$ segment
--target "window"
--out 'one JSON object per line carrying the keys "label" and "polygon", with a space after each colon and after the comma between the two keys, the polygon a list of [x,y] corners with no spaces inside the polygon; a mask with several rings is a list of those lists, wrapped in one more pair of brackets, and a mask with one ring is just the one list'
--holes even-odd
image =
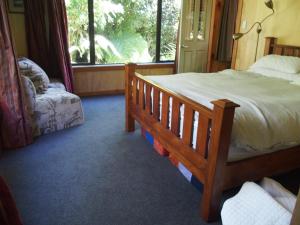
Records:
{"label": "window", "polygon": [[105,64],[126,63],[131,61],[141,63],[172,61],[175,59],[175,54],[180,8],[180,0],[80,0],[65,0],[67,9],[69,33],[69,39],[71,60],[73,64]]}

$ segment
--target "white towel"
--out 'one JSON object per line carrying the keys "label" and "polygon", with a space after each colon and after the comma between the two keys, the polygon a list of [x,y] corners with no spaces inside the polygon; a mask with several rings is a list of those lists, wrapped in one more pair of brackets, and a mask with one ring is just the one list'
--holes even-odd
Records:
{"label": "white towel", "polygon": [[266,191],[260,186],[253,182],[246,182],[242,187],[238,194],[231,198],[226,201],[225,202],[222,209],[221,214],[223,225],[289,225],[292,217],[292,213],[276,200]]}
{"label": "white towel", "polygon": [[267,192],[278,202],[284,207],[291,213],[293,213],[296,203],[297,199],[296,196],[286,189],[279,183],[269,178],[264,178],[260,184],[261,187]]}

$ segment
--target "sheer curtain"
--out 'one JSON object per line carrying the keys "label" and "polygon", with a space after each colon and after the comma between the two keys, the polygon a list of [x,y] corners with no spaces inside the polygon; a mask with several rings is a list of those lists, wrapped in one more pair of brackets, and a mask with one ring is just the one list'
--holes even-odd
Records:
{"label": "sheer curtain", "polygon": [[0,1],[0,72],[0,149],[5,148],[15,148],[24,146],[32,142],[33,137],[28,114],[25,107],[21,86],[21,81],[16,61],[14,49],[11,38],[8,17],[6,10],[5,1]]}
{"label": "sheer curtain", "polygon": [[62,78],[68,92],[73,92],[73,73],[68,48],[68,33],[66,9],[64,0],[24,0],[25,10],[25,19],[27,36],[28,50],[29,56],[32,60],[37,62],[47,73],[50,78]]}

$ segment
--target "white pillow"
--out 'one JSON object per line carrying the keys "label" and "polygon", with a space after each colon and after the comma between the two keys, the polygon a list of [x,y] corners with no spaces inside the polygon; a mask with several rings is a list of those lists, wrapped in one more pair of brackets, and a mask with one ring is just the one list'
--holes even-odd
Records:
{"label": "white pillow", "polygon": [[300,58],[298,57],[289,56],[273,55],[268,55],[263,57],[253,64],[250,68],[250,69],[259,68],[271,69],[276,71],[295,74],[300,72]]}
{"label": "white pillow", "polygon": [[251,72],[259,74],[267,77],[283,79],[292,82],[299,81],[300,77],[300,73],[294,74],[296,73],[289,73],[278,71],[272,69],[264,68],[252,68],[252,67],[247,71],[250,72]]}

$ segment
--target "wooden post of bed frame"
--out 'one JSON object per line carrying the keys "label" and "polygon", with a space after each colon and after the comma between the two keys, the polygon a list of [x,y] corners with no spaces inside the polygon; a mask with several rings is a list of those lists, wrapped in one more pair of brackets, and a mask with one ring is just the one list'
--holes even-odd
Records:
{"label": "wooden post of bed frame", "polygon": [[224,172],[227,161],[230,143],[233,121],[235,109],[238,105],[228,100],[219,100],[211,102],[214,106],[213,113],[211,136],[208,157],[208,166],[206,174],[206,179],[204,183],[204,188],[202,200],[202,205],[201,210],[202,218],[207,221],[211,221],[217,218],[219,210],[223,189]]}
{"label": "wooden post of bed frame", "polygon": [[125,114],[126,112],[125,118],[126,122],[125,127],[127,132],[133,132],[135,129],[135,121],[131,114],[132,100],[132,78],[135,72],[136,64],[132,63],[130,63],[125,65],[125,93],[126,105]]}
{"label": "wooden post of bed frame", "polygon": [[266,37],[265,40],[265,44],[264,55],[266,55],[273,54],[274,48],[274,46],[277,42],[277,38],[271,37]]}

